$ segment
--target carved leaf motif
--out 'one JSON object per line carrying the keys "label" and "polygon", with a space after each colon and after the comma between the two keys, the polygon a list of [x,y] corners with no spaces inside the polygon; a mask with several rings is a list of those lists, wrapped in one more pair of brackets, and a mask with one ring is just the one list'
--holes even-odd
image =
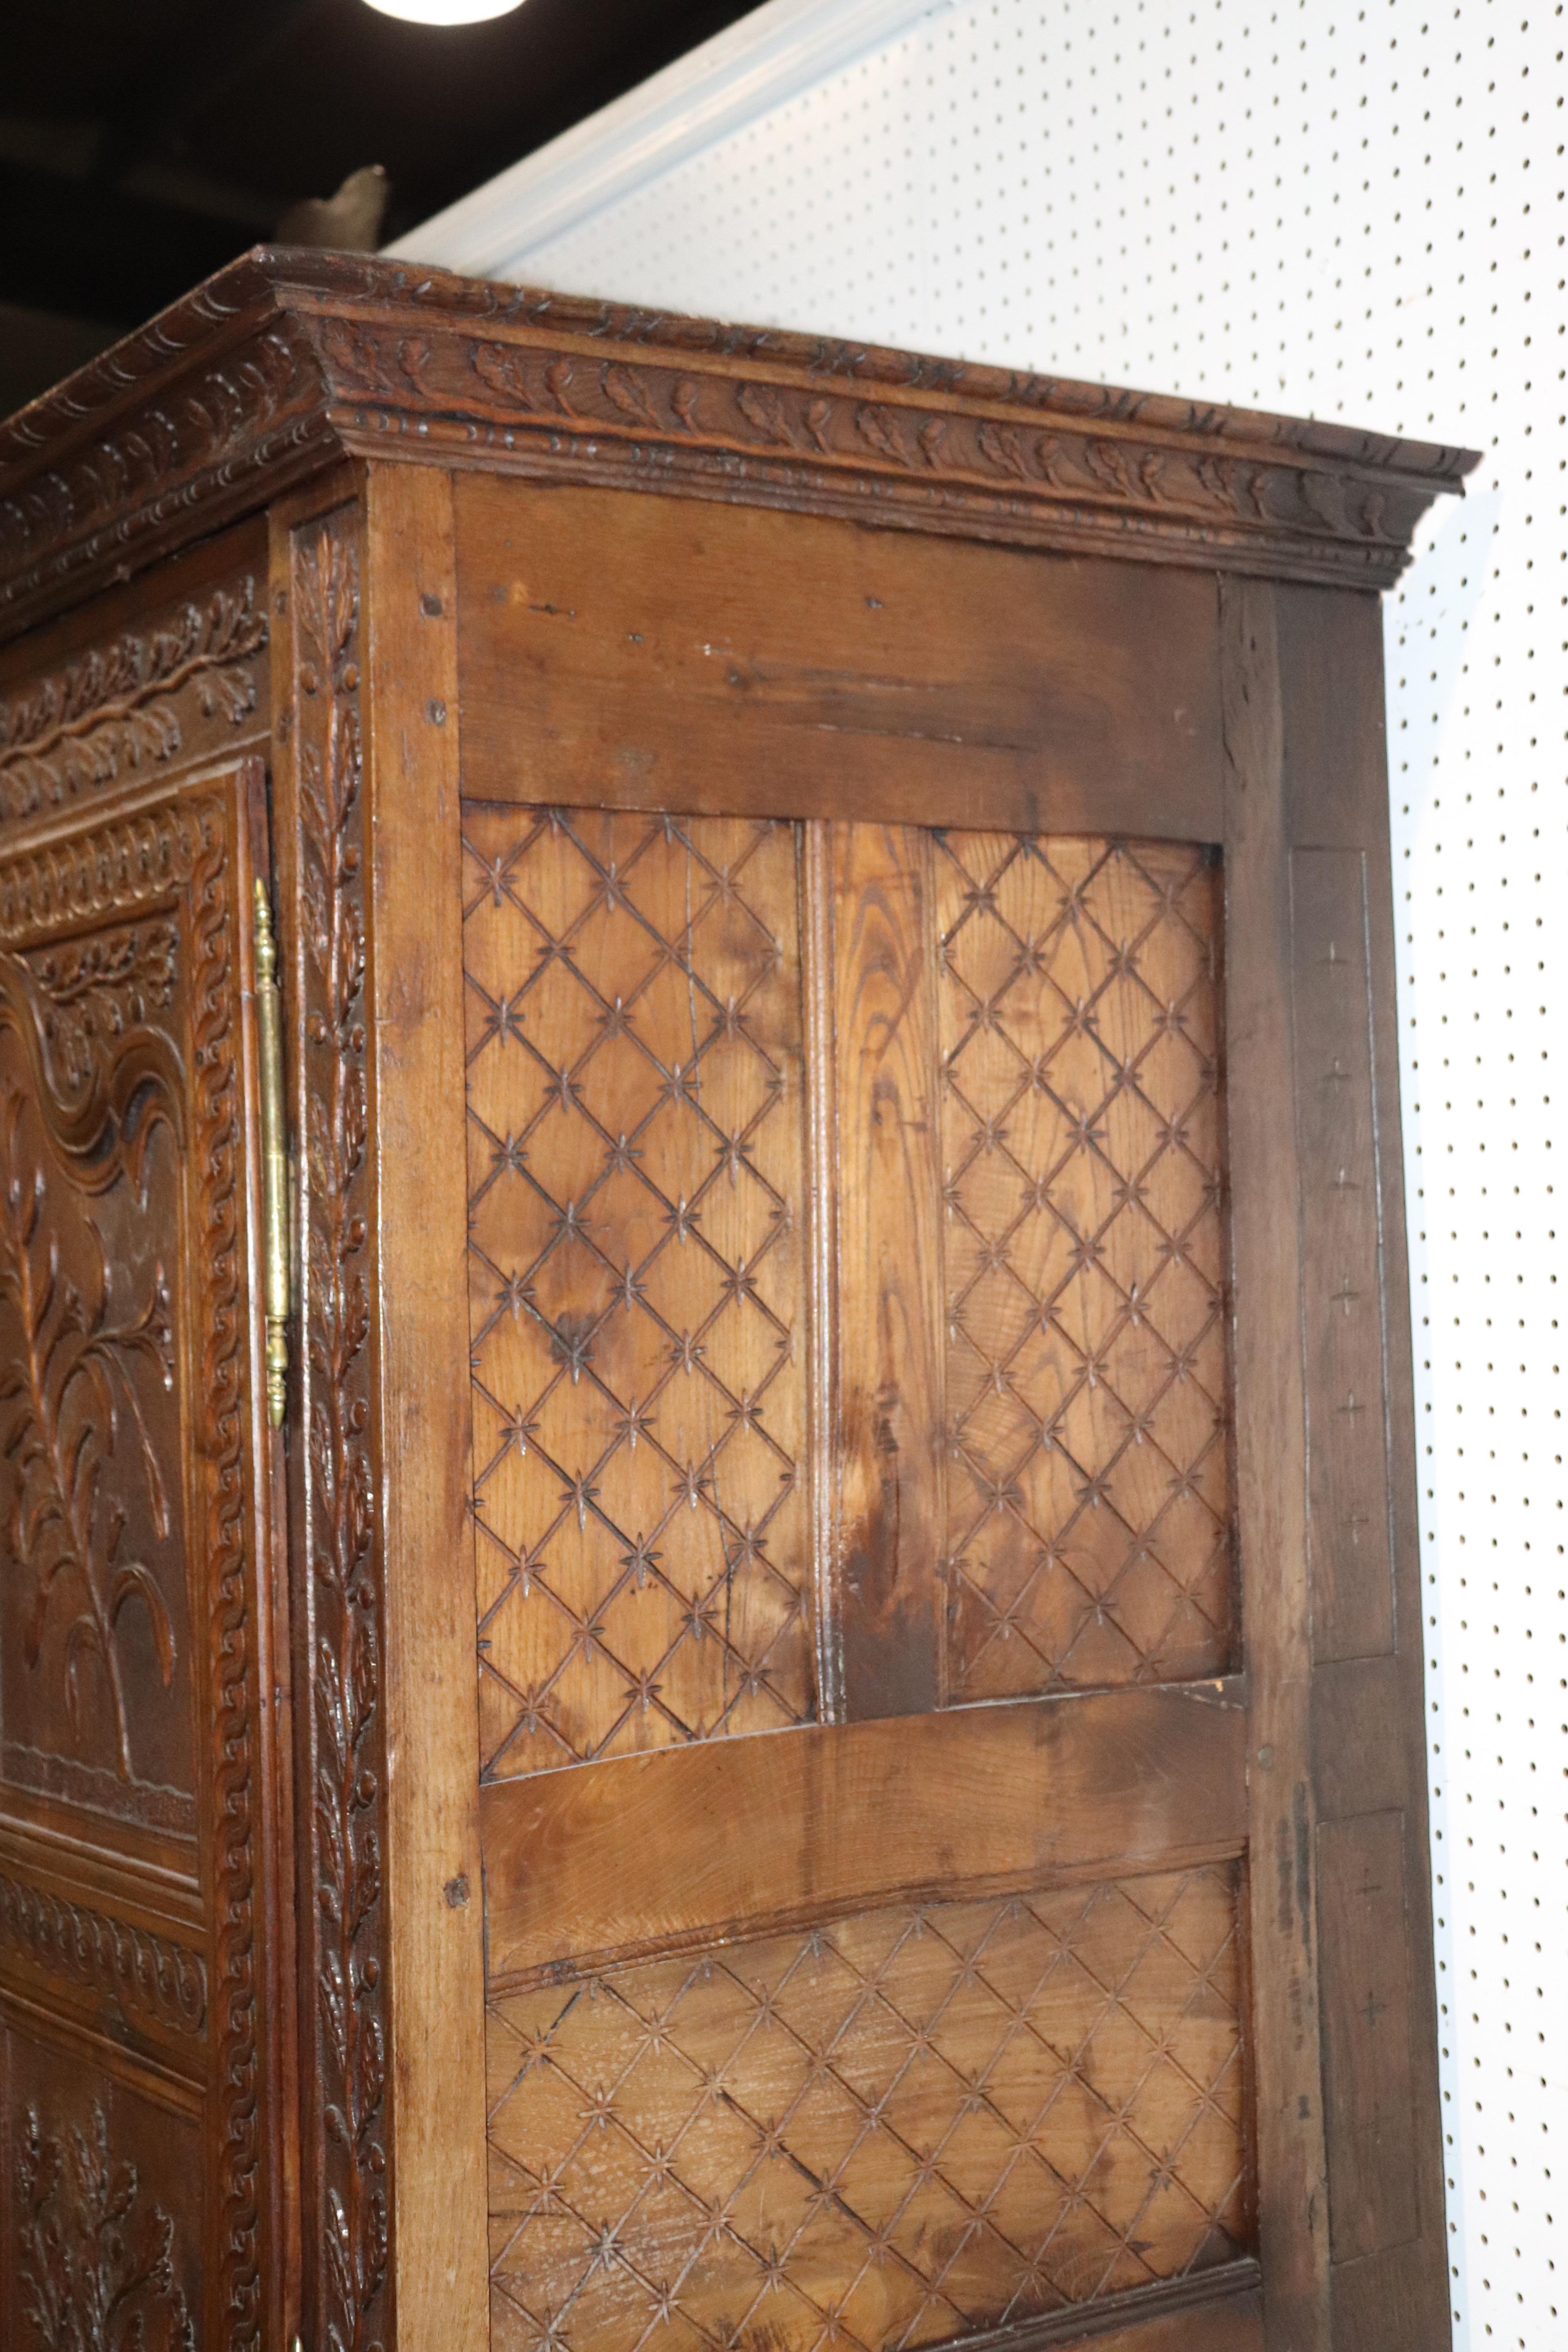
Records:
{"label": "carved leaf motif", "polygon": [[1126,457],[1118,445],[1112,442],[1088,440],[1083,444],[1082,454],[1085,466],[1097,485],[1121,498],[1131,498],[1134,494],[1134,487],[1130,475]]}
{"label": "carved leaf motif", "polygon": [[910,466],[911,459],[900,434],[896,418],[892,413],[884,407],[865,404],[856,411],[856,424],[860,436],[874,450],[903,466]]}
{"label": "carved leaf motif", "polygon": [[175,991],[179,934],[174,920],[163,917],[30,952],[22,959],[44,1001],[42,1033],[52,1064],[68,1089],[75,1093],[104,1071],[121,1038],[172,1004]]}
{"label": "carved leaf motif", "polygon": [[506,346],[479,341],[471,347],[470,362],[474,373],[502,402],[529,413],[536,413],[537,404],[529,384],[521,355]]}
{"label": "carved leaf motif", "polygon": [[943,418],[931,418],[921,428],[918,436],[920,447],[928,466],[935,469],[941,467],[949,428]]}
{"label": "carved leaf motif", "polygon": [[171,759],[181,750],[183,739],[174,698],[184,686],[196,680],[198,704],[205,717],[222,714],[237,725],[255,707],[255,677],[241,665],[268,642],[267,615],[257,607],[255,583],[247,577],[237,589],[219,589],[206,605],[186,604],[165,627],[147,635],[129,634],[49,677],[15,703],[0,705],[0,791],[5,813],[18,816],[112,785],[122,774]]}
{"label": "carved leaf motif", "polygon": [[602,372],[602,381],[606,396],[619,411],[639,425],[653,431],[663,431],[662,421],[651,403],[642,380],[632,370],[618,364],[606,362]]}
{"label": "carved leaf motif", "polygon": [[1016,429],[988,421],[978,429],[977,441],[982,453],[994,467],[1011,474],[1020,481],[1027,482],[1033,479],[1019,435]]}
{"label": "carved leaf motif", "polygon": [[174,2224],[157,2203],[142,2205],[134,2165],[112,2160],[104,2110],[95,2103],[89,2134],[73,2127],[65,2137],[45,2138],[37,2111],[27,2110],[17,2167],[18,2271],[25,2310],[45,2352],[195,2352],[195,2327],[174,2264]]}
{"label": "carved leaf motif", "polygon": [[793,439],[784,406],[777,392],[773,387],[744,383],[738,388],[736,395],[737,405],[749,423],[766,439],[784,446],[791,446]]}
{"label": "carved leaf motif", "polygon": [[127,1519],[124,1507],[104,1493],[105,1477],[128,1431],[159,1535],[169,1529],[167,1491],[137,1388],[139,1373],[173,1386],[174,1360],[170,1300],[163,1268],[155,1265],[143,1309],[123,1324],[109,1319],[107,1260],[95,1233],[100,1265],[95,1298],[87,1298],[62,1270],[62,1241],[41,1160],[25,1149],[22,1128],[27,1099],[14,1087],[0,1097],[0,1294],[15,1332],[0,1396],[0,1444],[16,1467],[16,1488],[10,1526],[13,1558],[34,1584],[23,1649],[30,1666],[38,1663],[46,1624],[57,1605],[70,1612],[64,1634],[64,1685],[69,1717],[79,1738],[83,1664],[96,1659],[111,1699],[118,1774],[126,1782],[134,1778],[119,1641],[120,1622],[128,1602],[140,1602],[152,1625],[165,1687],[172,1685],[176,1647],[170,1612],[149,1564],[119,1556]]}
{"label": "carved leaf motif", "polygon": [[563,415],[570,418],[577,414],[567,396],[573,378],[573,370],[570,362],[563,357],[552,362],[545,370],[545,382],[552,398]]}
{"label": "carved leaf motif", "polygon": [[318,2036],[324,2168],[322,2203],[326,2340],[334,2352],[365,2352],[387,2271],[384,2037],[381,2020],[380,1685],[373,1486],[363,1403],[370,1322],[366,1225],[361,1197],[366,1147],[360,730],[356,704],[357,564],[353,544],[325,527],[298,564],[298,607],[312,688],[300,739],[301,895],[307,959],[306,1147],[309,1179],[307,1346],[309,1392],[307,1465],[314,1606],[312,1815],[316,1864]]}
{"label": "carved leaf motif", "polygon": [[434,359],[434,348],[429,340],[422,335],[401,338],[397,347],[398,364],[402,372],[416,389],[422,386],[424,377]]}
{"label": "carved leaf motif", "polygon": [[367,389],[381,389],[384,373],[382,347],[374,334],[342,318],[326,320],[321,331],[322,345],[331,367]]}

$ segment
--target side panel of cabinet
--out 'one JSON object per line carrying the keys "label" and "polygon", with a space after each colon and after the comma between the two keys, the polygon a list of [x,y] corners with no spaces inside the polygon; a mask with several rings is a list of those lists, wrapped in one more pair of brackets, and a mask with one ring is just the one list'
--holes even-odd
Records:
{"label": "side panel of cabinet", "polygon": [[1437,2352],[1448,2343],[1447,2276],[1433,1970],[1408,1283],[1399,1109],[1381,615],[1375,597],[1285,587],[1277,591],[1289,850],[1302,1265],[1300,1349],[1306,1369],[1312,1654],[1312,1773],[1331,2288],[1336,2352]]}
{"label": "side panel of cabinet", "polygon": [[287,1838],[286,1775],[277,1752],[271,1446],[259,1411],[251,891],[266,844],[264,766],[253,751],[265,723],[266,542],[249,531],[157,582],[40,638],[26,681],[11,655],[0,726],[0,2129],[5,2205],[0,2256],[0,2337],[51,2352],[87,2344],[252,2346],[282,2323],[285,2259],[288,1909],[275,1866]]}

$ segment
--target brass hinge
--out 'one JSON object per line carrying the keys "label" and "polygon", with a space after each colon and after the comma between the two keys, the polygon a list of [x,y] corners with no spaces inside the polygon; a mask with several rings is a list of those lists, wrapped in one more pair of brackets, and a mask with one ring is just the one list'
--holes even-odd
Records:
{"label": "brass hinge", "polygon": [[268,1421],[273,1428],[281,1428],[285,1416],[288,1348],[286,1328],[289,1308],[287,1164],[282,1047],[282,1013],[271,913],[266,884],[258,877],[255,885],[254,934],[256,990],[260,1062],[260,1105],[263,1196],[263,1306],[266,1328],[266,1372]]}

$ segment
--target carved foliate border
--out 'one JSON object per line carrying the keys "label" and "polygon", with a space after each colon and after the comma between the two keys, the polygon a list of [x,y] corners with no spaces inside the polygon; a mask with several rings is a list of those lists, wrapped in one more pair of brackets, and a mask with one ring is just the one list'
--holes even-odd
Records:
{"label": "carved foliate border", "polygon": [[[320,373],[305,341],[247,284],[237,310],[225,297],[226,278],[237,290],[250,265],[241,263],[179,306],[189,337],[153,329],[130,341],[128,367],[113,353],[87,373],[107,390],[111,415],[84,437],[79,430],[85,402],[67,384],[14,421],[0,437],[0,634],[8,635],[247,510],[332,455],[333,439],[322,404]],[[66,446],[50,449],[63,422]]]}
{"label": "carved foliate border", "polygon": [[238,1068],[238,986],[234,966],[234,877],[241,779],[0,859],[0,947],[25,948],[183,897],[190,908],[183,980],[188,1023],[186,1195],[192,1219],[191,1267],[202,1335],[202,1362],[192,1402],[205,1519],[202,1591],[205,1601],[213,1921],[210,1977],[202,1985],[214,2053],[212,2144],[218,2149],[216,2252],[226,2352],[252,2352],[260,2343],[259,2154],[253,1761],[258,1706],[251,1580],[246,1533],[243,1121]]}
{"label": "carved foliate border", "polygon": [[219,588],[203,602],[187,602],[156,628],[127,631],[0,706],[0,818],[20,818],[108,790],[127,777],[171,761],[185,748],[179,705],[184,688],[193,687],[200,717],[240,726],[257,705],[256,677],[248,660],[268,643],[268,622],[252,577]]}
{"label": "carved foliate border", "polygon": [[573,350],[449,332],[410,332],[404,320],[323,317],[318,327],[345,446],[378,452],[415,431],[423,447],[504,467],[851,514],[888,523],[1188,562],[1200,559],[1350,584],[1383,584],[1396,577],[1430,488],[1378,470],[1313,465],[1289,451],[1151,436],[1128,424],[1033,411],[1023,400],[980,408],[933,386],[922,393],[673,362],[661,353]]}
{"label": "carved foliate border", "polygon": [[1476,459],[1469,453],[1367,433],[809,337],[735,327],[470,280],[367,257],[260,251],[244,258],[0,430],[0,635],[5,635],[268,499],[336,455],[397,446],[458,463],[555,473],[745,502],[790,505],[889,525],[1346,584],[1385,585],[1403,567],[1414,522],[1436,490],[1456,488]]}
{"label": "carved foliate border", "polygon": [[297,814],[291,847],[298,875],[293,955],[303,1174],[300,1492],[306,1563],[304,1669],[310,1700],[303,1731],[301,1822],[309,1824],[300,1912],[305,1929],[306,2242],[314,2269],[315,2334],[330,2352],[364,2352],[394,2339],[390,2268],[391,2148],[388,1943],[382,1881],[386,1790],[382,1648],[382,1551],[372,1450],[372,1213],[367,1102],[364,902],[366,853],[360,721],[360,513],[351,506],[298,530],[290,541],[292,752]]}

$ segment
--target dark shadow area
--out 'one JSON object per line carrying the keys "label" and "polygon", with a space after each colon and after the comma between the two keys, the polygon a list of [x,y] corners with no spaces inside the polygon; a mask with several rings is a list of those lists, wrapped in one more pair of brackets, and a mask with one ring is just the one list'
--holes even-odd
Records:
{"label": "dark shadow area", "polygon": [[[0,13],[0,414],[7,413],[251,244],[306,222],[310,241],[366,247],[396,236],[749,12],[727,0],[528,0],[510,16],[468,27],[436,29],[389,19],[358,0],[33,0]],[[387,174],[386,211],[363,200],[300,214],[310,199],[331,199],[348,176],[375,164]]]}

